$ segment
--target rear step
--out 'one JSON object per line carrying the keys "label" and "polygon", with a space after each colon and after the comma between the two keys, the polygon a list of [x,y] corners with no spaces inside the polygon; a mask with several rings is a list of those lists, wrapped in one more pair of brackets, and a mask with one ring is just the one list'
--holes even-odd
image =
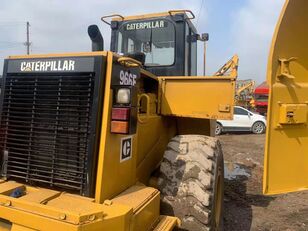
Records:
{"label": "rear step", "polygon": [[156,226],[153,230],[154,231],[170,231],[174,229],[175,227],[179,227],[181,222],[180,221],[178,218],[170,216],[167,216],[161,215],[159,218],[158,224]]}

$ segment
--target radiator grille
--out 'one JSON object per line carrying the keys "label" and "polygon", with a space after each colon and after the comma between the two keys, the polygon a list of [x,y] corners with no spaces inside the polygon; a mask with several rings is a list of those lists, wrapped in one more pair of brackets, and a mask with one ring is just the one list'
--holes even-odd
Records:
{"label": "radiator grille", "polygon": [[1,119],[1,135],[0,146],[3,151],[6,164],[2,166],[4,173],[7,177],[25,181],[37,185],[46,185],[68,189],[68,190],[79,191],[81,195],[86,186],[89,156],[89,141],[91,125],[91,116],[93,98],[94,84],[94,73],[70,75],[24,75],[20,76],[16,75],[7,75],[5,81]]}

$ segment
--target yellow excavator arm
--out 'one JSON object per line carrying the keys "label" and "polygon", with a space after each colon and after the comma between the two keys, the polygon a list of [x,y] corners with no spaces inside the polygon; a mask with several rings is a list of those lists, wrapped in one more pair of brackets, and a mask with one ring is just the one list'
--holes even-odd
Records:
{"label": "yellow excavator arm", "polygon": [[239,60],[239,59],[238,55],[235,55],[226,63],[216,72],[215,72],[213,76],[224,76],[226,73],[231,72],[230,75],[236,77],[237,75],[237,71]]}
{"label": "yellow excavator arm", "polygon": [[238,95],[238,96],[244,91],[247,89],[248,89],[250,93],[252,93],[255,85],[255,81],[249,81],[249,82],[245,84],[236,90],[236,95]]}

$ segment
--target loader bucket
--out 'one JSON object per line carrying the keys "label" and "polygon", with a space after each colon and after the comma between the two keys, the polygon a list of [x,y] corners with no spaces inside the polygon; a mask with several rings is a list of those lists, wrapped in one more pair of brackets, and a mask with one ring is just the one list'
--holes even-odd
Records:
{"label": "loader bucket", "polygon": [[266,194],[275,194],[303,190],[308,188],[308,124],[307,120],[308,90],[308,32],[307,28],[308,20],[308,0],[286,0],[273,37],[268,63],[267,80],[270,87],[270,91],[265,152],[264,167],[263,192]]}

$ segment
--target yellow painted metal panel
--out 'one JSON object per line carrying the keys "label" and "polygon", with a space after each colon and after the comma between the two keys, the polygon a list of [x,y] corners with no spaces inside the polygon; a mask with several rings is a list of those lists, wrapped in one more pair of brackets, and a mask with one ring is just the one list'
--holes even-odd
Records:
{"label": "yellow painted metal panel", "polygon": [[137,231],[142,230],[149,230],[154,223],[158,220],[160,208],[159,209],[160,201],[159,190],[141,185],[134,185],[113,199],[112,201],[121,204],[127,205],[133,208],[134,215],[131,221],[131,230]]}
{"label": "yellow painted metal panel", "polygon": [[[110,133],[112,100],[113,92],[111,89],[111,77],[113,61],[114,61],[112,52],[108,52],[107,57],[107,68],[105,80],[105,87],[102,120],[98,161],[96,185],[95,201],[100,203],[117,195],[135,183],[136,179],[136,151],[137,153],[135,135],[128,135],[114,134]],[[120,160],[121,146],[121,140],[128,137],[132,137],[132,158],[126,160],[121,162]]]}
{"label": "yellow painted metal panel", "polygon": [[[21,230],[28,230],[29,228],[37,230],[108,230],[127,230],[129,226],[131,218],[133,214],[133,208],[127,205],[118,203],[105,204],[100,204],[92,202],[92,199],[72,194],[64,193],[59,193],[50,199],[51,193],[45,189],[29,187],[23,184],[26,194],[18,198],[14,198],[6,195],[0,194],[0,217],[12,223],[14,228]],[[9,186],[13,186],[15,183],[15,188],[20,188],[20,185],[13,182],[4,182]],[[7,223],[3,221],[0,224],[0,228],[4,229],[9,227]],[[38,201],[33,200],[37,194],[39,197]],[[43,205],[41,201],[47,201]]]}
{"label": "yellow painted metal panel", "polygon": [[34,229],[32,229],[21,225],[13,224],[11,228],[11,231],[37,231]]}
{"label": "yellow painted metal panel", "polygon": [[151,187],[147,187],[143,185],[133,185],[133,186],[129,188],[111,200],[114,202],[127,205],[133,208],[134,213],[141,209],[146,203],[159,194],[159,191],[156,189]]}
{"label": "yellow painted metal panel", "polygon": [[[112,97],[108,97],[109,101],[107,104],[108,109],[103,111],[107,113],[106,123],[102,123],[101,137],[101,141],[99,153],[99,158],[103,158],[101,167],[99,162],[98,169],[97,178],[96,191],[96,202],[101,203],[105,200],[113,197],[117,195],[135,183],[136,179],[136,155],[137,151],[136,146],[136,140],[135,135],[130,135],[114,134],[110,133],[111,117]],[[122,138],[127,138],[132,137],[132,157],[124,161],[120,161],[121,146],[121,142]],[[111,96],[113,91],[110,91]]]}
{"label": "yellow painted metal panel", "polygon": [[137,158],[136,171],[136,177],[139,182],[146,184],[148,181],[152,172],[156,168],[157,168],[161,161],[166,147],[170,139],[175,136],[176,132],[176,122],[173,118],[163,117],[165,116],[150,115],[147,120],[145,120],[144,115],[139,115],[139,117],[142,121],[147,121],[142,123],[138,122],[137,127],[137,135],[136,133],[137,141],[137,150],[138,150],[136,154]]}
{"label": "yellow painted metal panel", "polygon": [[98,159],[97,170],[96,188],[95,195],[95,201],[99,203],[103,203],[102,193],[103,195],[102,188],[103,188],[102,183],[102,179],[104,160],[104,155],[106,147],[106,139],[109,119],[110,101],[110,88],[111,80],[112,68],[112,64],[113,58],[112,53],[108,52],[107,55],[107,67],[105,79],[106,79],[105,84],[104,102],[103,105],[102,125],[100,137],[100,143]]}
{"label": "yellow painted metal panel", "polygon": [[235,88],[235,78],[219,77],[170,77],[161,79],[162,96],[161,103],[161,113],[164,115],[171,115],[183,117],[214,119],[233,119],[233,112]]}
{"label": "yellow painted metal panel", "polygon": [[141,207],[139,209],[134,215],[132,221],[130,230],[134,231],[145,230],[150,230],[158,219],[160,214],[160,201],[159,192],[157,191],[154,195],[153,193],[151,200],[150,200]]}
{"label": "yellow painted metal panel", "polygon": [[50,200],[60,195],[61,193],[61,192],[53,190],[45,189],[41,188],[41,189],[33,191],[27,192],[27,194],[19,198],[19,200],[24,200],[30,202],[41,203],[45,203]]}
{"label": "yellow painted metal panel", "polygon": [[303,190],[308,188],[308,137],[307,116],[308,94],[308,32],[306,28],[308,21],[308,0],[287,0],[283,9],[273,38],[269,59],[267,78],[270,88],[268,119],[265,153],[263,190],[265,194],[273,194]]}
{"label": "yellow painted metal panel", "polygon": [[178,218],[169,216],[160,216],[159,222],[155,228],[154,227],[153,231],[168,231],[175,230],[173,229],[177,226],[180,226],[180,220]]}
{"label": "yellow painted metal panel", "polygon": [[279,124],[283,125],[286,124],[303,124],[307,122],[307,105],[305,104],[282,104],[280,105],[279,116]]}
{"label": "yellow painted metal panel", "polygon": [[128,230],[129,225],[132,214],[132,209],[125,206],[115,204],[110,206],[110,210],[106,205],[104,208],[105,217],[93,217],[93,222],[91,216],[90,219],[87,223],[79,224],[72,224],[60,219],[52,219],[43,215],[40,215],[33,213],[30,211],[21,210],[15,207],[1,207],[0,212],[0,217],[8,220],[13,223],[21,224],[23,226],[37,230],[44,230],[48,231],[59,230],[74,231],[81,230],[85,231],[98,230],[111,230],[124,231]]}

